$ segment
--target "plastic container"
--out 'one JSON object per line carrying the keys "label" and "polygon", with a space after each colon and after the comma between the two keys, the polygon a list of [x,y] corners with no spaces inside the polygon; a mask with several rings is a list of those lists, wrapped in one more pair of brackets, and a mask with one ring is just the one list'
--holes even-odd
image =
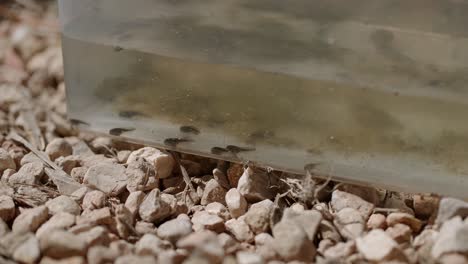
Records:
{"label": "plastic container", "polygon": [[225,0],[221,1],[211,0],[60,0],[69,117],[83,128],[161,147],[234,161],[253,161],[262,166],[302,173],[307,164],[315,173],[355,182],[363,182],[402,190],[440,193],[468,198],[468,15],[468,0],[352,0]]}

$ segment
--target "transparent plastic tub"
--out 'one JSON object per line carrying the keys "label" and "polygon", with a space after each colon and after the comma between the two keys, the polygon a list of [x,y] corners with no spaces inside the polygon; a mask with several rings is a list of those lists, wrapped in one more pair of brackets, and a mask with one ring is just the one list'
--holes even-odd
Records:
{"label": "transparent plastic tub", "polygon": [[309,164],[317,175],[332,175],[338,179],[366,183],[409,191],[441,193],[468,198],[468,19],[468,0],[290,0],[286,1],[270,0],[60,0],[69,118],[83,128],[161,147],[234,161],[252,161],[262,166],[299,173]]}

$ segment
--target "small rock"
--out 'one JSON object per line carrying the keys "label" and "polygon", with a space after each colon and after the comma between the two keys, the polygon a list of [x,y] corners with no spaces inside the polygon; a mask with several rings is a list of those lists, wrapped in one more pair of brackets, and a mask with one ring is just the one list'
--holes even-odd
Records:
{"label": "small rock", "polygon": [[127,184],[127,189],[129,192],[142,191],[150,190],[158,187],[159,181],[155,177],[153,167],[150,163],[143,159],[138,159],[134,161],[129,163],[128,164],[125,173],[128,179]]}
{"label": "small rock", "polygon": [[436,259],[440,258],[443,254],[450,253],[455,253],[468,254],[468,224],[464,223],[460,216],[457,216],[445,222],[441,227],[439,235],[436,240],[432,248],[431,255]]}
{"label": "small rock", "polygon": [[226,220],[230,219],[230,214],[226,206],[218,202],[214,202],[205,206],[205,211],[209,212],[208,213],[216,215],[222,218],[226,221]]}
{"label": "small rock", "polygon": [[16,261],[23,263],[36,263],[39,258],[40,258],[41,254],[39,246],[39,242],[35,236],[31,235],[27,240],[17,247],[13,254],[13,259]]}
{"label": "small rock", "polygon": [[19,246],[21,245],[31,237],[35,235],[34,234],[30,232],[9,232],[0,238],[0,245],[1,255],[11,258],[14,253]]}
{"label": "small rock", "polygon": [[16,165],[14,160],[13,159],[5,149],[1,148],[0,149],[0,173],[2,173],[7,169],[11,169],[16,170]]}
{"label": "small rock", "polygon": [[62,195],[61,195],[47,202],[46,205],[48,209],[50,214],[54,214],[62,212],[66,212],[75,215],[79,215],[81,211],[81,209],[78,203],[74,200],[68,196]]}
{"label": "small rock", "polygon": [[406,225],[402,224],[395,224],[384,231],[390,236],[390,237],[398,243],[410,242],[411,238],[412,232],[411,228]]}
{"label": "small rock", "polygon": [[[266,172],[261,171],[248,167],[244,172],[240,178],[237,185],[237,189],[245,198],[249,202],[256,202],[261,201],[267,199],[271,199],[271,200],[275,197],[275,193],[274,189],[270,188],[269,183],[269,178]],[[235,186],[234,184],[230,186]]]}
{"label": "small rock", "polygon": [[347,208],[352,208],[358,210],[361,214],[364,220],[367,220],[373,211],[375,207],[373,204],[366,201],[358,196],[338,190],[335,190],[332,194],[331,202],[331,206],[334,210],[338,212],[342,209]]}
{"label": "small rock", "polygon": [[15,232],[35,232],[48,218],[48,208],[45,206],[40,206],[38,207],[24,210],[14,221],[11,229]]}
{"label": "small rock", "polygon": [[231,236],[225,233],[221,233],[219,234],[218,235],[218,241],[221,246],[222,246],[226,253],[227,254],[231,254],[235,252],[239,247],[239,243]]}
{"label": "small rock", "polygon": [[162,240],[155,235],[151,234],[145,234],[135,245],[135,250],[136,254],[141,255],[154,255],[156,256],[164,250],[172,248],[172,244],[167,241]]}
{"label": "small rock", "polygon": [[355,209],[351,208],[344,208],[337,213],[333,222],[342,236],[347,239],[351,240],[355,239],[363,234],[365,226],[365,222],[360,212]]}
{"label": "small rock", "polygon": [[305,210],[299,213],[290,208],[286,208],[283,213],[282,220],[290,220],[296,222],[296,224],[302,227],[305,231],[309,239],[309,240],[313,241],[319,227],[322,217],[321,213],[315,210]]}
{"label": "small rock", "polygon": [[224,221],[222,218],[216,215],[210,214],[209,212],[205,211],[200,211],[195,213],[194,214],[191,220],[193,224],[193,228],[196,232],[197,231],[204,229],[210,230],[219,233],[223,232],[225,230]]}
{"label": "small rock", "polygon": [[110,239],[109,232],[106,227],[100,226],[96,226],[86,231],[79,233],[78,236],[81,240],[85,242],[87,248],[98,245],[103,245],[108,246],[110,242]]}
{"label": "small rock", "polygon": [[127,198],[125,202],[125,205],[130,212],[131,212],[134,217],[137,215],[138,211],[139,208],[145,197],[145,193],[141,191],[137,191],[135,192],[131,192]]}
{"label": "small rock", "polygon": [[255,245],[258,246],[264,245],[268,243],[272,243],[274,240],[274,238],[268,233],[261,233],[257,235],[256,234],[254,241],[255,241]]}
{"label": "small rock", "polygon": [[385,216],[382,214],[372,214],[369,218],[367,222],[367,228],[370,229],[386,229],[386,216]]}
{"label": "small rock", "polygon": [[355,253],[356,251],[356,245],[354,241],[349,241],[347,242],[340,242],[335,245],[330,247],[324,252],[324,256],[329,259],[340,259],[345,258]]}
{"label": "small rock", "polygon": [[[30,152],[23,156],[20,163],[21,165],[22,166],[28,163],[37,162],[41,162],[42,164],[42,160],[36,155],[32,152]],[[1,172],[1,168],[0,170]]]}
{"label": "small rock", "polygon": [[45,150],[45,153],[49,155],[50,159],[53,161],[59,157],[65,157],[71,155],[72,155],[73,151],[72,147],[65,139],[61,138],[56,138],[50,142],[47,146]]}
{"label": "small rock", "polygon": [[439,206],[437,217],[435,223],[437,224],[441,224],[449,219],[450,219],[455,216],[459,216],[463,218],[464,218],[468,217],[468,203],[458,199],[446,197],[445,197],[441,199]]}
{"label": "small rock", "polygon": [[51,231],[56,229],[63,230],[67,229],[75,224],[76,219],[75,215],[65,212],[61,212],[55,214],[37,230],[36,235],[39,239],[40,238],[44,235],[48,235]]}
{"label": "small rock", "polygon": [[415,213],[416,216],[426,218],[430,217],[430,216],[436,212],[440,201],[440,198],[436,196],[432,195],[423,195],[415,194],[417,195],[413,195],[413,206]]}
{"label": "small rock", "polygon": [[238,241],[245,242],[249,243],[253,241],[254,237],[254,235],[250,228],[245,222],[243,217],[241,217],[237,219],[232,219],[228,220],[225,224],[225,226],[228,232],[232,234]]}
{"label": "small rock", "polygon": [[0,218],[0,237],[2,237],[6,235],[6,234],[10,232],[10,230],[7,224]]}
{"label": "small rock", "polygon": [[349,184],[344,184],[337,188],[341,191],[348,193],[353,194],[377,206],[380,202],[380,197],[378,192],[376,188],[365,186],[361,186]]}
{"label": "small rock", "polygon": [[89,249],[87,253],[87,258],[88,264],[96,264],[113,263],[118,256],[119,256],[119,252],[114,249],[103,246],[94,246]]}
{"label": "small rock", "polygon": [[12,175],[16,173],[16,171],[12,169],[7,169],[5,170],[4,170],[0,180],[1,182],[8,183],[9,179],[11,176]]}
{"label": "small rock", "polygon": [[392,226],[398,223],[404,224],[409,226],[413,231],[413,232],[417,232],[421,229],[422,225],[421,221],[413,216],[407,213],[402,213],[396,212],[398,213],[392,213],[387,216],[386,221],[388,226]]}
{"label": "small rock", "polygon": [[14,201],[11,196],[5,195],[1,195],[0,198],[0,217],[3,221],[8,222],[14,218],[16,210],[15,209],[15,205]]}
{"label": "small rock", "polygon": [[156,178],[163,179],[169,177],[172,173],[173,168],[175,164],[175,160],[170,154],[151,147],[145,147],[138,150],[132,152],[129,156],[127,160],[127,164],[128,164],[140,158],[142,158],[154,166],[153,170],[156,172]]}
{"label": "small rock", "polygon": [[417,236],[415,238],[413,242],[413,246],[416,248],[418,248],[424,245],[428,245],[429,243],[431,246],[439,234],[438,231],[431,229],[425,229]]}
{"label": "small rock", "polygon": [[273,202],[269,200],[264,200],[251,205],[251,206],[245,215],[245,221],[249,226],[252,231],[256,234],[270,231],[270,218],[271,212],[273,208]]}
{"label": "small rock", "polygon": [[185,214],[181,214],[175,219],[170,220],[160,225],[157,231],[157,235],[161,238],[169,241],[174,244],[180,239],[188,235],[192,232],[192,224],[189,217]]}
{"label": "small rock", "polygon": [[116,226],[117,234],[118,234],[120,238],[128,239],[128,238],[133,232],[134,220],[134,216],[127,208],[124,204],[119,204],[114,206],[114,210]]}
{"label": "small rock", "polygon": [[128,159],[129,155],[130,157],[131,151],[129,150],[122,150],[117,153],[117,159],[119,163],[126,163]]}
{"label": "small rock", "polygon": [[134,252],[134,244],[132,244],[124,240],[115,240],[117,241],[112,241],[109,246],[109,248],[115,251],[119,252],[119,254],[124,255],[128,255]]}
{"label": "small rock", "polygon": [[147,194],[140,206],[139,210],[139,214],[141,218],[145,221],[150,222],[157,222],[161,221],[171,215],[171,205],[166,202],[162,199],[161,194],[159,189],[155,189]]}
{"label": "small rock", "polygon": [[94,191],[90,191],[85,194],[83,199],[82,206],[83,210],[90,210],[99,209],[103,207],[104,207],[106,200],[106,195],[104,192],[97,190],[92,190]]}
{"label": "small rock", "polygon": [[468,263],[468,257],[462,254],[452,253],[451,253],[443,255],[439,260],[439,263],[442,264],[464,264]]}
{"label": "small rock", "polygon": [[275,250],[284,260],[289,261],[296,260],[300,261],[311,262],[315,256],[316,252],[315,246],[312,242],[308,237],[304,229],[293,221],[287,220],[282,220],[273,227],[273,236],[275,239],[273,245]]}
{"label": "small rock", "polygon": [[62,156],[56,159],[55,158],[55,163],[61,168],[68,174],[71,174],[71,172],[74,168],[79,166],[79,162],[80,162],[79,158],[76,156],[72,156],[62,157]]}
{"label": "small rock", "polygon": [[138,221],[135,225],[135,229],[138,235],[142,236],[146,234],[157,234],[157,230],[154,225],[155,224],[142,221]]}
{"label": "small rock", "polygon": [[46,256],[42,258],[40,264],[86,264],[85,258],[80,256],[77,256],[60,259],[54,259]]}
{"label": "small rock", "polygon": [[233,218],[237,218],[244,214],[247,210],[247,206],[248,206],[246,199],[242,196],[236,188],[231,188],[226,194],[225,199],[226,203],[231,215]]}
{"label": "small rock", "polygon": [[109,207],[105,207],[103,208],[85,212],[80,216],[77,219],[77,225],[86,224],[93,226],[100,225],[109,225],[113,223],[113,219]]}
{"label": "small rock", "polygon": [[232,163],[231,162],[230,166],[227,171],[227,176],[230,186],[234,187],[234,188],[238,186],[238,182],[244,171],[244,168],[242,164]]}
{"label": "small rock", "polygon": [[218,202],[222,204],[226,204],[225,199],[226,194],[226,190],[214,179],[210,179],[205,186],[202,197],[201,198],[201,205],[206,205],[213,202]]}
{"label": "small rock", "polygon": [[115,264],[128,264],[132,263],[145,264],[153,264],[158,262],[154,256],[147,256],[127,255],[123,255],[125,256],[121,256],[116,259]]}
{"label": "small rock", "polygon": [[70,197],[76,201],[76,202],[81,203],[83,200],[85,196],[89,191],[89,189],[85,186],[78,189],[72,193],[71,192]]}
{"label": "small rock", "polygon": [[40,162],[31,162],[33,163],[28,163],[21,167],[18,172],[14,174],[9,177],[9,183],[14,185],[16,184],[35,185],[39,184],[41,179],[44,174],[44,167],[42,163]]}
{"label": "small rock", "polygon": [[83,182],[87,184],[91,187],[98,189],[108,195],[115,196],[119,195],[125,189],[127,182],[127,178],[125,174],[125,166],[118,164],[99,164],[91,167],[87,171]]}
{"label": "small rock", "polygon": [[223,247],[219,244],[216,233],[212,231],[206,230],[202,230],[204,231],[195,232],[185,237],[177,242],[177,247],[183,249],[187,250],[192,251],[196,250],[199,255],[204,258],[207,258],[210,263],[217,263],[221,261],[224,256],[224,251]]}
{"label": "small rock", "polygon": [[76,167],[72,169],[70,173],[71,177],[76,181],[80,183],[82,183],[86,174],[86,173],[88,170],[88,168],[86,167]]}
{"label": "small rock", "polygon": [[43,236],[40,241],[40,247],[43,255],[58,259],[63,258],[74,256],[84,256],[87,246],[85,241],[79,236],[69,232],[60,230],[54,230],[47,235],[48,236]]}
{"label": "small rock", "polygon": [[252,252],[244,251],[240,251],[236,253],[236,259],[238,264],[261,264],[265,263],[264,259],[258,254]]}
{"label": "small rock", "polygon": [[320,237],[323,239],[327,239],[331,240],[335,242],[339,242],[342,240],[341,236],[336,228],[333,224],[333,223],[327,220],[323,220],[320,222],[319,229]]}
{"label": "small rock", "polygon": [[305,209],[306,211],[306,209],[303,204],[299,203],[295,203],[290,206],[291,210],[292,210],[297,213],[300,213],[304,211]]}
{"label": "small rock", "polygon": [[157,262],[159,263],[168,264],[179,264],[183,263],[187,256],[187,255],[186,251],[169,249],[170,250],[165,250],[161,252],[158,256]]}
{"label": "small rock", "polygon": [[379,229],[370,231],[366,236],[357,238],[356,243],[358,251],[368,260],[378,262],[391,259],[402,254],[398,247],[398,244],[383,231]]}
{"label": "small rock", "polygon": [[[324,255],[326,250],[331,247],[335,245],[336,243],[333,241],[329,239],[323,239],[321,240],[320,240],[318,245],[317,252],[321,254],[322,255]],[[338,243],[340,243],[339,241]]]}

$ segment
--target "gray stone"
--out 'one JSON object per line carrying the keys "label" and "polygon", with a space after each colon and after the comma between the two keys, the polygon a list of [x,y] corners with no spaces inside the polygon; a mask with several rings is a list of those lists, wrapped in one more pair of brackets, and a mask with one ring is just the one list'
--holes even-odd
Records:
{"label": "gray stone", "polygon": [[189,217],[185,214],[181,214],[175,219],[170,220],[162,224],[158,227],[157,234],[162,239],[170,241],[174,244],[180,239],[188,235],[192,232],[192,224]]}
{"label": "gray stone", "polygon": [[367,220],[375,208],[374,204],[368,202],[358,196],[338,190],[335,190],[332,194],[331,205],[332,209],[338,212],[345,208],[352,208],[358,210],[362,215],[364,220]]}
{"label": "gray stone", "polygon": [[172,171],[175,165],[175,161],[173,157],[169,153],[150,147],[145,147],[132,152],[129,156],[127,160],[127,164],[128,164],[138,159],[142,158],[155,167],[153,169],[156,173],[156,177],[160,179],[168,178],[172,173]]}
{"label": "gray stone", "polygon": [[40,162],[31,162],[33,163],[28,163],[21,167],[18,172],[14,174],[9,177],[9,183],[13,185],[17,184],[32,185],[37,185],[41,182],[40,181],[44,174],[44,167],[42,163]]}
{"label": "gray stone", "polygon": [[4,173],[2,172],[7,169],[11,169],[16,170],[16,165],[13,159],[5,149],[1,148],[0,149],[0,173]]}
{"label": "gray stone", "polygon": [[46,236],[53,230],[57,229],[62,230],[64,230],[74,225],[76,220],[76,216],[72,214],[65,212],[60,212],[62,213],[57,213],[55,214],[37,230],[36,235],[39,239],[40,238],[45,235]]}
{"label": "gray stone", "polygon": [[94,190],[86,193],[84,196],[82,204],[82,208],[85,210],[91,210],[98,209],[103,208],[107,199],[106,194],[103,192],[98,190]]}
{"label": "gray stone", "polygon": [[245,215],[245,221],[249,226],[252,231],[256,234],[270,231],[270,220],[271,212],[273,208],[273,202],[270,200],[263,200],[263,201],[252,204]]}
{"label": "gray stone", "polygon": [[314,240],[322,218],[322,214],[315,210],[306,210],[299,212],[295,211],[290,208],[286,208],[283,214],[282,219],[286,220],[290,220],[296,222],[296,224],[301,226],[305,231],[310,241]]}
{"label": "gray stone", "polygon": [[127,198],[125,202],[125,205],[130,212],[131,212],[134,217],[137,215],[139,208],[145,197],[145,193],[141,191],[137,191],[135,192],[131,192]]}
{"label": "gray stone", "polygon": [[199,211],[194,213],[191,220],[193,224],[193,227],[194,231],[197,231],[205,229],[213,231],[219,233],[224,231],[225,230],[224,221],[222,218],[216,215],[210,213],[206,211]]}
{"label": "gray stone", "polygon": [[167,241],[162,240],[158,237],[156,235],[150,234],[146,234],[136,243],[135,248],[135,250],[136,254],[141,255],[154,255],[156,256],[164,250],[172,248],[172,244]]}
{"label": "gray stone", "polygon": [[410,226],[414,233],[415,232],[419,232],[422,226],[422,222],[421,221],[410,214],[397,212],[398,213],[392,213],[387,216],[386,221],[388,226],[392,226],[398,223],[404,224]]}
{"label": "gray stone", "polygon": [[145,221],[150,222],[157,222],[161,221],[171,215],[172,211],[170,204],[163,200],[159,189],[155,189],[146,195],[146,196],[140,206],[139,210],[139,214],[141,218]]}
{"label": "gray stone", "polygon": [[382,230],[378,229],[370,231],[366,236],[357,238],[356,243],[358,251],[368,260],[378,262],[390,259],[402,254],[398,247],[398,244],[391,238]]}
{"label": "gray stone", "polygon": [[15,232],[35,232],[48,218],[48,208],[45,206],[40,206],[38,207],[24,210],[14,221],[11,229]]}
{"label": "gray stone", "polygon": [[263,257],[258,254],[252,252],[244,251],[240,251],[236,253],[236,259],[238,264],[261,264],[265,263]]}
{"label": "gray stone", "polygon": [[238,241],[245,242],[249,243],[253,241],[254,237],[254,235],[250,228],[245,222],[243,217],[239,217],[238,219],[232,219],[228,220],[225,224],[225,226],[228,232],[232,234]]}
{"label": "gray stone", "polygon": [[440,258],[443,254],[450,253],[455,253],[468,254],[468,224],[464,222],[460,216],[457,216],[445,222],[442,226],[439,234],[433,246],[431,254],[435,259]]}
{"label": "gray stone", "polygon": [[118,195],[124,191],[127,183],[127,177],[125,174],[125,166],[118,164],[109,164],[106,163],[102,164],[95,165],[89,168],[84,178],[84,183],[103,192],[108,195],[114,196]]}
{"label": "gray stone", "polygon": [[365,222],[360,212],[355,209],[351,208],[344,208],[337,213],[333,222],[342,236],[347,239],[351,240],[355,239],[363,234],[365,227]]}
{"label": "gray stone", "polygon": [[225,205],[226,203],[225,201],[226,191],[215,179],[211,179],[206,183],[201,200],[201,205],[206,205],[213,202],[218,202]]}
{"label": "gray stone", "polygon": [[247,207],[248,205],[246,199],[240,193],[236,188],[232,188],[226,193],[225,200],[228,208],[232,217],[236,218],[242,215],[247,211]]}
{"label": "gray stone", "polygon": [[[243,171],[244,172],[240,178],[237,185],[237,189],[239,193],[243,195],[248,202],[256,202],[268,199],[272,200],[275,196],[275,192],[274,189],[270,188],[269,183],[270,181],[268,176],[265,172],[249,167]],[[230,184],[234,187],[235,185]],[[229,172],[228,175],[229,178]]]}
{"label": "gray stone", "polygon": [[62,195],[50,200],[46,203],[46,205],[50,214],[55,214],[63,212],[66,212],[75,215],[79,215],[81,211],[81,209],[78,203],[74,200],[68,196]]}
{"label": "gray stone", "polygon": [[40,257],[42,255],[41,254],[39,246],[39,242],[35,236],[31,234],[22,244],[17,247],[13,254],[13,259],[21,263],[36,263]]}
{"label": "gray stone", "polygon": [[15,205],[14,201],[11,196],[5,195],[1,195],[0,198],[0,217],[3,221],[8,222],[14,218],[15,216],[16,208],[15,210]]}
{"label": "gray stone", "polygon": [[44,255],[50,257],[59,259],[74,256],[84,256],[87,246],[85,241],[79,236],[69,232],[60,230],[53,230],[49,235],[41,237],[40,244],[41,250]]}
{"label": "gray stone", "polygon": [[468,203],[458,199],[446,197],[445,197],[441,199],[436,220],[436,224],[441,224],[451,218],[455,216],[459,216],[463,218],[464,218],[468,217]]}
{"label": "gray stone", "polygon": [[274,248],[281,258],[287,261],[291,261],[295,260],[299,261],[310,262],[314,259],[316,252],[315,247],[313,243],[308,237],[306,232],[301,226],[297,225],[295,221],[287,220],[282,220],[273,227],[273,236],[275,239],[273,245]]}
{"label": "gray stone", "polygon": [[53,161],[59,157],[65,157],[71,155],[73,152],[72,146],[64,139],[62,138],[56,138],[50,142],[47,146],[45,150],[45,153],[49,155],[50,159]]}

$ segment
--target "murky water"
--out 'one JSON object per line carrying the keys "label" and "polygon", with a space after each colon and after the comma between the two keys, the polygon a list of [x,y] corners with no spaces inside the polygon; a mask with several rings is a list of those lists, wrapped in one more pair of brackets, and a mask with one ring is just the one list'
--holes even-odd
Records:
{"label": "murky water", "polygon": [[[185,151],[208,155],[220,155],[227,159],[251,160],[298,172],[308,163],[327,164],[317,169],[321,173],[335,173],[341,177],[387,185],[430,191],[455,186],[461,196],[468,185],[468,90],[466,86],[468,79],[468,30],[459,25],[468,21],[458,9],[468,10],[466,2],[415,1],[410,3],[399,1],[293,1],[286,6],[281,2],[269,0],[249,1],[238,0],[220,1],[158,1],[140,0],[130,7],[122,1],[113,2],[100,0],[65,26],[63,40],[70,116],[90,124],[90,129],[106,132],[113,128],[120,128],[123,136],[170,147],[174,146],[168,138],[184,138],[177,147]],[[413,8],[425,14],[411,14]],[[141,12],[131,16],[132,8]],[[151,6],[144,10],[136,4]],[[428,181],[420,186],[414,186],[421,181]],[[435,18],[428,22],[427,15]]]}

